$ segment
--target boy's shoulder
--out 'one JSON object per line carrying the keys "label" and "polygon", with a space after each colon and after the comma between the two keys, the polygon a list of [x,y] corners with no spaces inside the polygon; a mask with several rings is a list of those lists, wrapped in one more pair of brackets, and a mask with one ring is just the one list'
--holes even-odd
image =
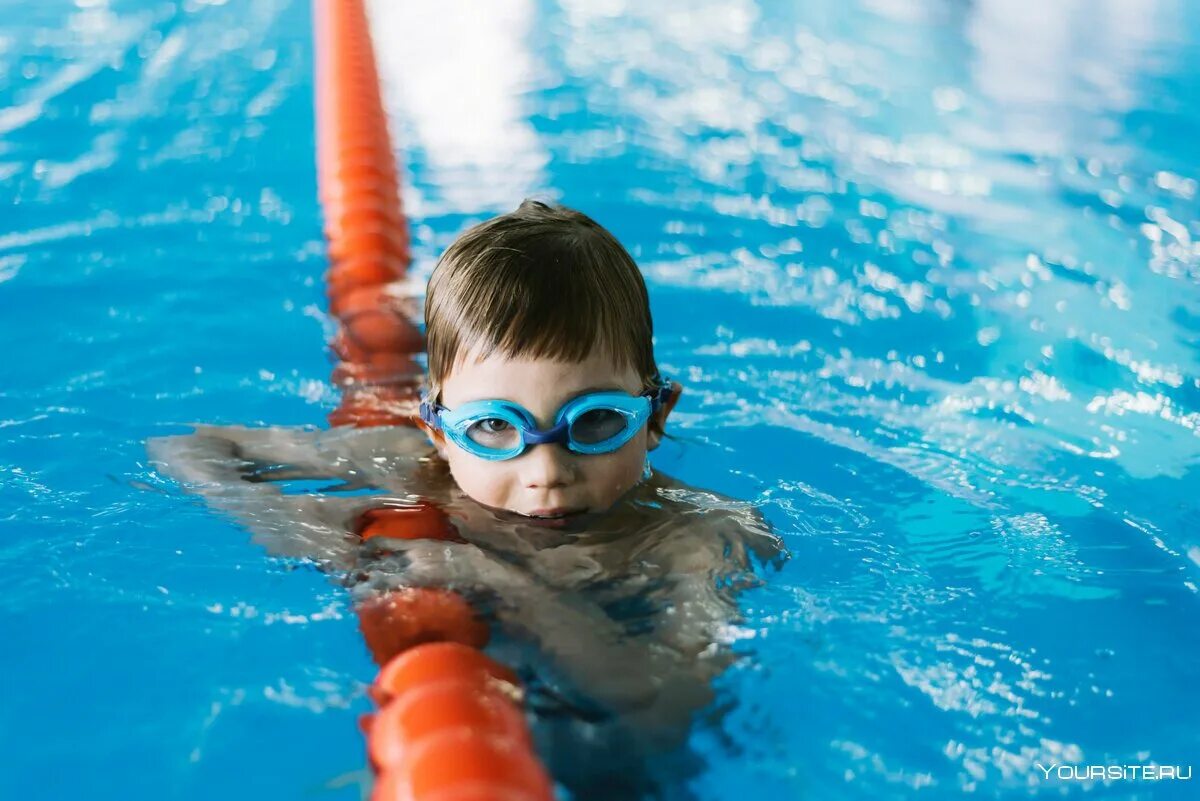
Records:
{"label": "boy's shoulder", "polygon": [[737,499],[710,489],[694,487],[664,474],[658,474],[652,487],[657,499],[676,522],[671,540],[679,539],[698,550],[717,549],[748,567],[751,556],[760,562],[777,566],[787,555],[786,549],[757,505],[751,502]]}

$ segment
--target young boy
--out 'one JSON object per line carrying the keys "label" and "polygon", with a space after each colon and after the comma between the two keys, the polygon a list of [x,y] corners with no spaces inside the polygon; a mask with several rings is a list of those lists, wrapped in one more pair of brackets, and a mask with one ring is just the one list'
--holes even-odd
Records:
{"label": "young boy", "polygon": [[[733,592],[754,583],[750,553],[767,562],[782,558],[782,547],[753,508],[652,472],[647,453],[657,447],[683,387],[660,376],[652,351],[652,326],[646,286],[633,260],[611,234],[582,213],[527,200],[518,209],[468,230],[444,253],[430,279],[426,297],[427,387],[420,406],[421,428],[305,430],[198,427],[195,434],[150,441],[151,456],[167,472],[246,524],[273,553],[316,559],[334,572],[350,573],[359,599],[398,586],[442,586],[477,595],[500,625],[502,660],[522,662],[550,688],[551,707],[541,726],[556,775],[598,797],[642,791],[632,778],[628,785],[597,785],[629,752],[660,753],[682,741],[691,717],[712,700],[711,679],[729,663],[727,627],[738,617]],[[434,504],[446,512],[462,541],[389,541],[385,550],[362,544],[352,529],[371,507]],[[287,481],[321,479],[341,483],[322,492],[289,493]],[[347,494],[370,487],[384,495]]]}

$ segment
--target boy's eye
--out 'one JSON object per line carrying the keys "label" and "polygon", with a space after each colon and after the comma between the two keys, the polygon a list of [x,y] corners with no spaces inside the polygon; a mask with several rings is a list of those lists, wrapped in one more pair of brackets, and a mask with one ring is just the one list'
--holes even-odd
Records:
{"label": "boy's eye", "polygon": [[576,418],[571,427],[571,436],[577,442],[584,444],[595,444],[610,439],[623,431],[628,423],[624,414],[612,409],[592,409]]}
{"label": "boy's eye", "polygon": [[517,444],[518,430],[509,422],[499,418],[487,418],[475,422],[468,428],[466,434],[473,441],[485,447],[500,449],[507,449]]}

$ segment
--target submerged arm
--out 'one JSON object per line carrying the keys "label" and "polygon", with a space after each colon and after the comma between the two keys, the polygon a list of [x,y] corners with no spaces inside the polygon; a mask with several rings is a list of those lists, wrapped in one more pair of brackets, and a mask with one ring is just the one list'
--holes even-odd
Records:
{"label": "submerged arm", "polygon": [[239,427],[199,426],[194,434],[154,438],[146,444],[152,460],[160,471],[179,482],[189,492],[200,496],[213,508],[229,515],[252,532],[255,541],[276,556],[313,559],[343,570],[353,563],[355,542],[348,534],[348,526],[367,499],[330,493],[285,493],[286,480],[327,479],[336,489],[356,489],[366,485],[354,464],[320,446],[321,432],[297,429],[254,429]]}
{"label": "submerged arm", "polygon": [[656,658],[644,645],[626,637],[623,631],[599,606],[574,592],[563,592],[548,586],[532,574],[470,543],[419,540],[406,542],[391,541],[404,564],[372,571],[357,593],[367,594],[397,587],[414,586],[442,587],[472,593],[481,591],[492,599],[488,606],[505,631],[519,640],[537,647],[539,654],[549,660],[558,674],[592,698],[616,712],[650,705],[658,690]]}
{"label": "submerged arm", "polygon": [[737,635],[734,627],[742,619],[737,600],[739,592],[762,583],[753,571],[752,555],[767,563],[781,559],[784,550],[763,519],[754,509],[734,509],[697,513],[695,526],[682,527],[645,555],[666,577],[664,589],[656,600],[664,608],[652,633],[646,636],[656,638],[665,648],[660,689],[653,705],[632,715],[634,724],[654,740],[670,744],[684,736],[693,716],[716,698],[711,682],[734,662],[736,657],[729,647]]}
{"label": "submerged arm", "polygon": [[[319,479],[370,484],[375,478],[403,491],[406,481],[394,465],[371,473],[374,461],[397,446],[392,440],[375,449],[359,447],[354,460],[338,455],[338,445],[362,434],[335,432],[334,443],[320,439],[330,432],[205,426],[190,435],[156,438],[147,443],[151,457],[161,471],[252,531],[255,541],[277,556],[313,558],[337,570],[364,568],[368,578],[356,588],[357,595],[404,586],[434,586],[466,590],[483,590],[497,599],[494,612],[499,621],[520,639],[537,644],[564,676],[616,707],[643,704],[655,693],[643,653],[625,642],[618,627],[599,607],[572,593],[557,592],[528,572],[472,544],[429,540],[388,540],[388,549],[401,554],[401,562],[363,562],[363,543],[349,532],[359,513],[380,503],[381,497],[339,497],[326,493],[290,494],[283,491],[286,480]],[[632,677],[621,675],[627,667]]]}

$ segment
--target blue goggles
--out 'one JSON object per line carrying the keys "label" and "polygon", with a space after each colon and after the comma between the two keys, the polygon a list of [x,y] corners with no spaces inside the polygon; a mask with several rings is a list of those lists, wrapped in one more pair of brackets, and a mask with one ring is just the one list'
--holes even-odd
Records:
{"label": "blue goggles", "polygon": [[618,391],[605,391],[587,394],[568,401],[557,413],[554,426],[546,430],[539,429],[532,414],[519,404],[505,400],[482,400],[465,403],[453,411],[423,396],[419,411],[421,419],[434,430],[440,429],[454,444],[477,457],[489,460],[505,460],[517,457],[533,444],[561,443],[574,452],[582,454],[602,454],[616,451],[630,440],[646,422],[673,395],[670,383],[665,381],[637,396]]}

